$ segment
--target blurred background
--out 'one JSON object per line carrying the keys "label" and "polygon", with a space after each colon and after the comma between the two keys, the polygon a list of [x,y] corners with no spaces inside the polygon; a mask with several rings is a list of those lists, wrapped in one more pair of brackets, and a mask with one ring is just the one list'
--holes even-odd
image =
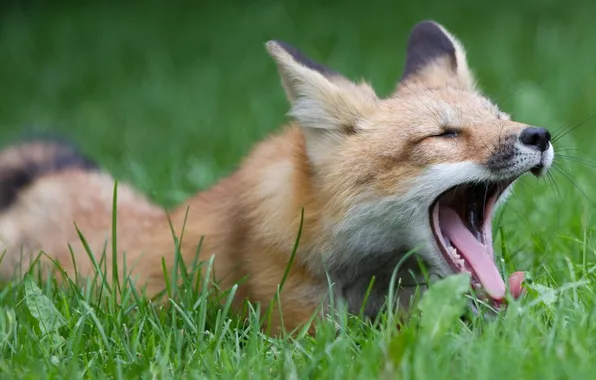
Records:
{"label": "blurred background", "polygon": [[501,227],[507,239],[499,241],[507,262],[521,269],[538,268],[543,261],[557,262],[560,251],[585,261],[586,236],[590,236],[596,195],[594,174],[595,120],[588,119],[596,114],[596,3],[585,1],[527,0],[477,1],[323,1],[303,0],[280,1],[29,1],[3,0],[0,11],[0,141],[5,144],[25,131],[59,132],[71,138],[81,149],[121,179],[132,183],[164,206],[174,205],[234,169],[253,143],[278,128],[286,119],[287,103],[274,66],[263,45],[268,39],[282,39],[352,79],[368,79],[382,96],[391,92],[403,69],[406,38],[413,25],[426,18],[440,22],[463,42],[482,89],[517,120],[546,127],[561,138],[556,142],[558,157],[553,179],[525,178],[505,211]]}

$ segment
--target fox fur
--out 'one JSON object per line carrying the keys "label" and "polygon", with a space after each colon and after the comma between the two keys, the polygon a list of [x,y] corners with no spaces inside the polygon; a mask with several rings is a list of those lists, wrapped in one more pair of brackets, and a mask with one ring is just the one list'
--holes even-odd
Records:
{"label": "fox fur", "polygon": [[[280,41],[268,41],[265,47],[275,62],[291,107],[289,113],[292,120],[281,130],[256,145],[236,172],[176,207],[165,210],[128,185],[118,184],[118,257],[125,253],[130,275],[149,297],[165,289],[161,258],[170,269],[174,263],[174,245],[169,222],[178,236],[185,226],[180,251],[186,263],[191,263],[201,240],[200,261],[214,257],[212,272],[223,289],[240,282],[234,307],[238,308],[244,300],[267,306],[275,296],[291,256],[302,220],[301,240],[280,297],[281,315],[275,311],[268,327],[291,329],[305,325],[317,310],[324,312],[328,296],[344,301],[351,312],[360,310],[372,277],[376,279],[364,310],[369,317],[377,314],[384,302],[393,272],[406,253],[417,251],[397,272],[400,300],[406,308],[412,293],[425,280],[416,260],[423,261],[432,280],[455,273],[438,251],[429,227],[428,210],[431,202],[444,191],[463,182],[494,180],[512,175],[519,176],[537,167],[544,174],[555,156],[552,146],[540,152],[519,142],[519,134],[528,126],[511,118],[477,90],[461,43],[438,23],[424,20],[412,29],[407,46],[404,71],[391,96],[380,98],[368,83],[353,81],[309,59],[296,49]],[[73,250],[78,276],[93,276],[94,269],[75,228],[79,229],[96,256],[110,246],[114,178],[64,142],[37,140],[7,146],[0,154],[0,249],[7,251],[0,265],[0,276],[5,279],[21,275],[41,251],[59,263],[69,276],[74,276]],[[108,251],[107,279],[111,279],[110,247]],[[331,282],[333,294],[327,294]],[[44,255],[40,262],[49,264]]]}

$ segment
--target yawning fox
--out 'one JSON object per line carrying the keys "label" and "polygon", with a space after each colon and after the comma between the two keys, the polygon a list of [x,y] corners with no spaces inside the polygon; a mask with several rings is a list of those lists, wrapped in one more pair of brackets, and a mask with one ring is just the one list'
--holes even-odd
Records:
{"label": "yawning fox", "polygon": [[[524,174],[545,175],[555,155],[548,130],[514,121],[477,90],[462,45],[439,24],[427,20],[416,25],[409,36],[404,71],[391,96],[380,98],[368,83],[355,82],[313,61],[288,44],[272,40],[265,44],[276,65],[289,102],[291,122],[281,131],[256,145],[236,172],[177,207],[166,211],[128,186],[119,184],[117,202],[117,245],[120,259],[123,253],[137,287],[154,296],[165,288],[162,258],[170,269],[174,264],[174,246],[170,222],[178,236],[185,229],[179,252],[187,264],[193,262],[200,241],[200,261],[214,257],[212,272],[222,289],[240,282],[235,307],[247,300],[267,306],[274,297],[290,260],[299,231],[299,244],[279,298],[281,314],[274,312],[269,327],[292,329],[303,325],[319,310],[324,310],[328,296],[345,303],[349,311],[364,310],[367,316],[375,316],[384,303],[395,270],[401,302],[406,305],[418,284],[423,290],[427,281],[462,272],[470,272],[473,285],[498,304],[506,295],[506,286],[493,256],[491,222],[496,207],[504,200],[514,182]],[[5,280],[22,272],[41,251],[59,263],[69,275],[91,276],[95,271],[76,230],[78,226],[91,251],[98,256],[111,241],[114,179],[65,143],[35,140],[6,147],[0,154],[0,249],[6,251],[0,266],[0,274]],[[111,254],[108,247],[107,279],[111,279]]]}

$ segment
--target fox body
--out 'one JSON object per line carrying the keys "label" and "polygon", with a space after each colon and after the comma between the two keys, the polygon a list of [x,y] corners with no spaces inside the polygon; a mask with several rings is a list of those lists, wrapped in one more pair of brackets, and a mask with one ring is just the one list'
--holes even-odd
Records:
{"label": "fox body", "polygon": [[[165,289],[161,260],[170,268],[174,263],[174,246],[170,223],[178,236],[185,228],[180,250],[185,263],[192,263],[200,241],[199,261],[214,259],[212,272],[223,289],[240,282],[235,307],[243,300],[269,305],[287,268],[302,221],[299,245],[280,296],[282,315],[274,313],[270,327],[291,329],[305,324],[329,295],[346,303],[350,311],[360,310],[373,276],[375,280],[364,309],[367,315],[375,316],[383,304],[398,263],[411,251],[415,252],[396,271],[400,299],[405,308],[417,286],[424,290],[424,278],[417,262],[424,262],[430,280],[468,271],[475,285],[486,290],[489,299],[500,302],[505,295],[505,285],[494,263],[490,230],[492,213],[518,178],[527,172],[542,176],[552,164],[554,153],[548,132],[513,120],[477,90],[462,45],[439,24],[427,20],[414,26],[408,41],[405,68],[392,95],[381,99],[367,83],[353,81],[303,56],[298,50],[282,42],[270,41],[265,46],[275,61],[289,101],[292,121],[282,130],[256,145],[234,174],[167,212],[127,185],[118,185],[118,257],[125,253],[127,267],[137,286],[151,296]],[[21,273],[41,251],[54,260],[70,275],[75,275],[70,250],[73,250],[77,274],[87,276],[95,273],[74,225],[80,230],[92,252],[97,256],[110,246],[114,179],[63,143],[32,141],[7,147],[0,155],[0,244],[6,253],[0,267],[3,279]]]}

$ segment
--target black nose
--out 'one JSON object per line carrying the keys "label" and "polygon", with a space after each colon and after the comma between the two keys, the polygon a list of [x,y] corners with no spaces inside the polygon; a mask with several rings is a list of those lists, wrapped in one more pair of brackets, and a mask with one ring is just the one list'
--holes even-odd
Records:
{"label": "black nose", "polygon": [[551,137],[549,131],[543,128],[532,127],[528,127],[522,131],[519,138],[522,143],[530,147],[537,149],[542,152],[543,152],[548,148]]}

